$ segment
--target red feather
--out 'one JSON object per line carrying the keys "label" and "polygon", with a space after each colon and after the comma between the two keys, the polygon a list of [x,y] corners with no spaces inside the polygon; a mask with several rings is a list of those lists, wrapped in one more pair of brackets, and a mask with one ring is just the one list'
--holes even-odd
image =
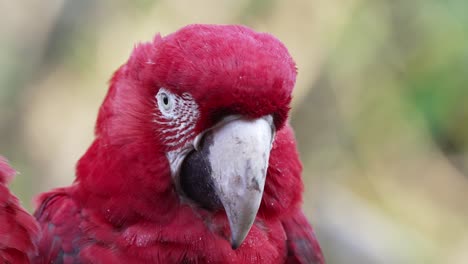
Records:
{"label": "red feather", "polygon": [[18,199],[9,191],[7,184],[12,179],[16,172],[10,167],[5,159],[0,156],[0,262],[5,263],[29,263],[29,257],[36,254],[36,247],[34,243],[37,238],[38,227],[35,219],[21,207]]}
{"label": "red feather", "polygon": [[286,263],[291,264],[323,264],[324,260],[320,246],[313,230],[302,211],[299,211],[283,221],[283,226],[286,232],[288,248],[288,257]]}

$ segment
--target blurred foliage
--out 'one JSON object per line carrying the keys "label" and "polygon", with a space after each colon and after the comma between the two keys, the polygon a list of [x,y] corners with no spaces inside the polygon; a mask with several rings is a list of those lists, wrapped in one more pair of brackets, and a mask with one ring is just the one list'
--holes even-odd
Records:
{"label": "blurred foliage", "polygon": [[226,1],[204,0],[196,3],[181,0],[95,1],[44,1],[1,1],[0,46],[0,153],[6,156],[21,173],[12,186],[28,208],[32,208],[29,202],[34,195],[51,188],[70,184],[73,179],[74,164],[90,143],[96,114],[107,88],[106,83],[115,69],[125,61],[135,43],[150,40],[157,31],[165,35],[189,23],[242,23],[261,31],[271,32],[284,42],[297,62],[299,73],[295,92],[291,121],[295,129],[304,166],[305,195],[304,209],[314,225],[329,263],[468,263],[468,158],[468,21],[468,1],[464,0],[309,0],[275,1],[254,0]]}

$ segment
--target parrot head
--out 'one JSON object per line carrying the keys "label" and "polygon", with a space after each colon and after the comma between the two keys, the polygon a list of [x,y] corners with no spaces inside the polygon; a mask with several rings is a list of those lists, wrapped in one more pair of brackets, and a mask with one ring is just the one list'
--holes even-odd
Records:
{"label": "parrot head", "polygon": [[[269,179],[269,161],[276,133],[284,127],[290,107],[291,95],[296,76],[295,64],[284,45],[270,34],[258,33],[244,26],[202,25],[191,25],[165,37],[157,35],[152,42],[137,45],[128,61],[113,76],[108,94],[100,110],[96,127],[96,140],[78,164],[78,180],[89,195],[85,200],[91,200],[95,197],[113,197],[99,204],[109,218],[121,223],[131,221],[132,216],[149,218],[164,215],[169,215],[175,204],[187,204],[207,211],[225,211],[231,232],[231,244],[234,249],[240,245],[247,235],[259,211],[266,188],[281,188],[265,186]],[[132,201],[122,209],[112,205],[112,201]],[[150,208],[156,204],[158,209]]]}

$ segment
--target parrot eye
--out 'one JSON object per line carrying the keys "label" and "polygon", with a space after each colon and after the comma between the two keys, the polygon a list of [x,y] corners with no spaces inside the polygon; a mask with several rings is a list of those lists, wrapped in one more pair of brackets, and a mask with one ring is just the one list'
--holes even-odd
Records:
{"label": "parrot eye", "polygon": [[158,106],[161,112],[162,113],[166,115],[170,115],[172,110],[173,110],[174,105],[175,95],[172,94],[166,90],[162,88],[161,88],[157,95],[156,95]]}

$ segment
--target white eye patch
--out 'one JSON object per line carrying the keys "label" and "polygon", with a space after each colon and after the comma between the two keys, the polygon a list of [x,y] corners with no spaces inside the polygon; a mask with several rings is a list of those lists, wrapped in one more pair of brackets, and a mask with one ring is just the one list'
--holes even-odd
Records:
{"label": "white eye patch", "polygon": [[157,110],[154,114],[154,122],[159,124],[157,128],[163,139],[165,144],[172,147],[190,145],[190,140],[195,137],[194,132],[195,127],[200,114],[198,107],[192,96],[188,93],[184,93],[181,95],[174,93],[167,88],[161,87],[155,97],[156,100],[155,105]]}

